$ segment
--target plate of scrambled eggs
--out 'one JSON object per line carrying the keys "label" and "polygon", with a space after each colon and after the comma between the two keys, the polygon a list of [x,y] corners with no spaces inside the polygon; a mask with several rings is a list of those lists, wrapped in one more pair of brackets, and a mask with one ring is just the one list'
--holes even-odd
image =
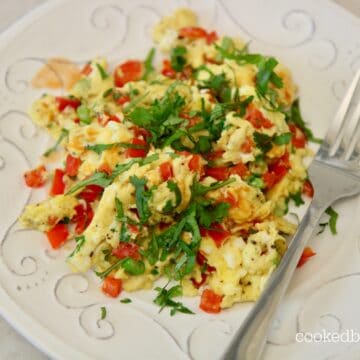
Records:
{"label": "plate of scrambled eggs", "polygon": [[[266,288],[266,284],[280,264],[302,215],[314,192],[306,170],[320,137],[324,135],[351,74],[350,62],[358,65],[356,38],[341,29],[356,29],[353,21],[324,0],[297,3],[280,0],[247,2],[222,0],[192,1],[52,0],[0,37],[0,77],[0,190],[0,313],[53,359],[111,359],[115,356],[134,359],[219,359],[234,333]],[[295,344],[295,332],[317,329],[328,323],[356,329],[357,294],[347,295],[346,290],[356,288],[357,275],[344,278],[345,267],[339,265],[342,258],[357,272],[358,259],[353,242],[327,235],[336,228],[336,212],[325,216],[320,235],[314,238],[302,257],[292,283],[267,345],[266,359],[293,358],[299,354],[315,359],[341,353],[340,344]],[[339,216],[338,232],[342,237],[356,215],[354,206],[348,216]],[[336,302],[328,301],[336,293]]]}
{"label": "plate of scrambled eggs", "polygon": [[[287,247],[287,237],[295,232],[296,226],[285,218],[290,200],[302,203],[302,196],[312,196],[312,189],[303,159],[310,154],[307,143],[314,138],[301,116],[296,86],[288,69],[273,57],[250,52],[246,43],[237,38],[221,35],[212,29],[200,27],[196,14],[190,9],[180,8],[156,24],[152,31],[153,45],[147,53],[139,54],[139,59],[124,59],[112,70],[104,58],[95,58],[85,65],[79,78],[64,97],[46,94],[34,102],[29,113],[33,122],[53,137],[57,144],[43,155],[47,159],[56,152],[62,152],[60,165],[50,172],[41,161],[39,166],[25,173],[25,182],[29,187],[38,188],[50,183],[49,198],[41,202],[28,205],[19,219],[23,227],[44,231],[54,250],[74,238],[74,247],[66,262],[74,273],[92,271],[103,280],[102,291],[110,297],[116,297],[121,293],[153,288],[158,278],[167,277],[168,283],[162,288],[157,287],[158,294],[154,301],[162,308],[169,307],[172,314],[193,312],[172,298],[179,295],[200,297],[199,306],[204,312],[217,313],[239,302],[255,301],[261,294],[267,280],[279,263]],[[156,52],[162,56],[159,67],[153,63]]]}

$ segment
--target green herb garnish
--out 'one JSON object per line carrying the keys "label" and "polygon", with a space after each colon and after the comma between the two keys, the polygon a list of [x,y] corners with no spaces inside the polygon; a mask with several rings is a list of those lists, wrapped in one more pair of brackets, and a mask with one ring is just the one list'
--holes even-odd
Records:
{"label": "green herb garnish", "polygon": [[109,77],[109,75],[105,70],[100,64],[96,63],[96,66],[99,72],[102,79],[103,80],[104,80]]}
{"label": "green herb garnish", "polygon": [[176,285],[167,290],[166,287],[162,288],[158,287],[154,289],[159,293],[154,300],[154,303],[161,307],[159,311],[160,312],[166,307],[170,307],[170,315],[172,316],[179,312],[187,314],[193,314],[193,312],[182,304],[181,302],[177,302],[173,300],[176,297],[182,296],[182,290],[180,285]]}
{"label": "green herb garnish", "polygon": [[172,49],[170,57],[171,67],[177,72],[181,72],[183,69],[186,63],[186,60],[184,56],[185,55],[187,51],[185,47],[183,46],[179,46]]}
{"label": "green herb garnish", "polygon": [[107,312],[105,307],[101,307],[101,320],[104,320],[106,318]]}
{"label": "green herb garnish", "polygon": [[56,151],[58,147],[65,138],[68,137],[69,131],[67,129],[63,128],[62,127],[60,135],[54,146],[47,150],[43,155],[46,157],[47,157],[52,153]]}

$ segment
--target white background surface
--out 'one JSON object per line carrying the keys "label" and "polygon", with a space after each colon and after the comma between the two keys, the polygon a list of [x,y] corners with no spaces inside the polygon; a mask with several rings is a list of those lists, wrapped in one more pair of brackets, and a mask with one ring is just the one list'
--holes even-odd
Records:
{"label": "white background surface", "polygon": [[[0,318],[0,359],[3,360],[7,359],[11,360],[18,359],[36,360],[41,359],[46,359],[46,357],[25,340],[25,339],[10,327],[5,321]],[[46,0],[0,0],[0,31],[3,31],[7,27],[24,15],[37,5],[42,3]],[[337,0],[336,2],[344,6],[358,16],[360,16],[360,0]]]}

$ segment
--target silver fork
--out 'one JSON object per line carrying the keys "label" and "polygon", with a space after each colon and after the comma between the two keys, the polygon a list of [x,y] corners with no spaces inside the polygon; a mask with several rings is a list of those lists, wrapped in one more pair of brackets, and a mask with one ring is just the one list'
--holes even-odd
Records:
{"label": "silver fork", "polygon": [[262,353],[270,326],[278,306],[285,293],[306,243],[313,234],[322,215],[326,208],[339,199],[356,195],[360,193],[360,100],[353,111],[349,111],[360,82],[360,69],[359,69],[345,96],[330,128],[318,152],[309,169],[309,175],[315,190],[314,198],[299,226],[279,266],[270,278],[262,295],[234,336],[222,359],[229,360],[258,360]]}

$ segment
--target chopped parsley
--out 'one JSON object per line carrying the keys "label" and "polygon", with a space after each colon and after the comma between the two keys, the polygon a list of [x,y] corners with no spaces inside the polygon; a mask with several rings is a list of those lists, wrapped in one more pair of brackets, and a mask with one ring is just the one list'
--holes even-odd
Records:
{"label": "chopped parsley", "polygon": [[69,132],[67,129],[63,128],[62,127],[60,135],[54,146],[47,150],[43,155],[46,157],[47,157],[52,153],[56,151],[58,147],[65,138],[68,137],[69,133]]}
{"label": "chopped parsley", "polygon": [[144,73],[142,77],[143,80],[147,80],[148,76],[154,71],[153,62],[153,61],[155,54],[155,48],[151,48],[144,62]]}
{"label": "chopped parsley", "polygon": [[144,178],[139,178],[135,175],[130,177],[130,183],[134,186],[135,190],[135,194],[136,206],[139,214],[140,222],[143,224],[148,220],[151,215],[151,213],[148,202],[149,202],[150,198],[151,198],[153,189],[147,190],[146,187],[146,179]]}
{"label": "chopped parsley", "polygon": [[159,313],[166,307],[170,307],[170,315],[173,316],[178,312],[186,314],[195,314],[191,310],[186,307],[180,302],[174,301],[174,298],[182,296],[182,290],[180,285],[173,286],[169,289],[166,289],[167,284],[166,286],[162,288],[158,287],[154,289],[159,293],[154,300],[154,303],[160,307]]}
{"label": "chopped parsley", "polygon": [[121,299],[120,302],[124,304],[127,304],[132,302],[133,301],[129,298],[123,298],[125,299]]}
{"label": "chopped parsley", "polygon": [[139,149],[145,149],[147,148],[141,145],[128,143],[118,142],[116,143],[102,144],[88,145],[86,146],[86,150],[90,150],[95,152],[100,155],[102,152],[108,149],[116,147],[130,148]]}
{"label": "chopped parsley", "polygon": [[86,240],[85,236],[83,235],[81,236],[75,237],[76,246],[72,253],[68,256],[70,258],[80,251],[80,250],[84,244]]}
{"label": "chopped parsley", "polygon": [[171,67],[177,72],[181,72],[183,69],[186,63],[186,60],[184,56],[185,55],[187,51],[185,47],[183,46],[178,46],[174,48],[173,48],[171,52],[170,59]]}
{"label": "chopped parsley", "polygon": [[286,120],[287,122],[291,124],[292,123],[296,125],[305,135],[308,140],[316,143],[320,143],[323,141],[320,139],[315,137],[312,132],[303,119],[300,109],[299,103],[299,99],[296,99],[293,103],[289,111],[285,112]]}
{"label": "chopped parsley", "polygon": [[108,78],[109,76],[109,75],[103,67],[98,63],[96,63],[96,66],[100,74],[102,80],[104,80]]}
{"label": "chopped parsley", "polygon": [[302,198],[302,191],[300,190],[296,193],[290,194],[289,199],[293,200],[295,204],[297,207],[303,204],[304,204],[304,202]]}
{"label": "chopped parsley", "polygon": [[101,320],[104,320],[106,318],[107,312],[105,307],[101,307]]}
{"label": "chopped parsley", "polygon": [[337,234],[337,227],[336,229],[337,224],[338,214],[331,206],[327,208],[325,212],[328,216],[329,214],[329,227],[332,234],[335,235]]}
{"label": "chopped parsley", "polygon": [[81,124],[88,125],[90,124],[92,120],[91,121],[90,109],[85,105],[83,104],[79,106],[76,111],[79,118]]}

